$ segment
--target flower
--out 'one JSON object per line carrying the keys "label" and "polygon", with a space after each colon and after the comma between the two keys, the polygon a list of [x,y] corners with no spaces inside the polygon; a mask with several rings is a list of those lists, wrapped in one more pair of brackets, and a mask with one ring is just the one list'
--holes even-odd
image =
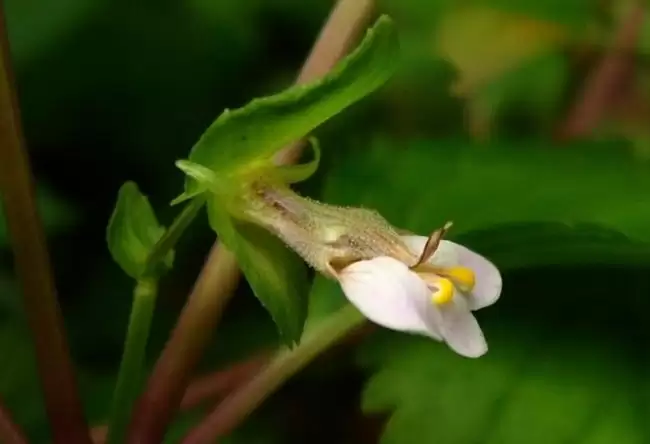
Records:
{"label": "flower", "polygon": [[[501,275],[496,267],[485,258],[463,246],[449,241],[420,236],[401,236],[402,240],[415,256],[421,256],[421,261],[410,267],[401,261],[389,256],[381,256],[352,263],[339,272],[338,279],[346,296],[352,304],[372,322],[393,330],[425,335],[438,340],[443,340],[460,355],[475,358],[484,355],[488,349],[486,341],[479,325],[472,312],[493,304],[500,296],[502,285]],[[429,247],[432,239],[436,240],[434,248]]]}

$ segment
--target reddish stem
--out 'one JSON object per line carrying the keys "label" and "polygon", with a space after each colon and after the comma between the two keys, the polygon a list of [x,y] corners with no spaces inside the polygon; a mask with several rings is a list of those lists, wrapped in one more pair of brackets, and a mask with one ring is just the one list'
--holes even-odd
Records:
{"label": "reddish stem", "polygon": [[636,3],[623,21],[610,49],[586,80],[583,90],[559,132],[559,139],[568,140],[585,136],[593,131],[616,98],[617,94],[629,79],[633,71],[634,49],[643,25],[645,8],[641,1]]}
{"label": "reddish stem", "polygon": [[16,270],[21,284],[26,315],[33,339],[40,380],[54,444],[90,444],[90,439],[75,381],[74,372],[64,331],[64,325],[57,298],[43,227],[37,211],[34,194],[34,182],[24,141],[17,98],[15,92],[3,5],[0,0],[0,38],[1,42],[0,69],[0,183],[8,229],[12,243]]}
{"label": "reddish stem", "polygon": [[157,444],[162,442],[167,426],[171,421],[179,406],[191,375],[212,337],[213,330],[221,315],[230,295],[236,287],[238,279],[237,265],[232,254],[215,243],[206,263],[182,312],[178,322],[149,379],[145,392],[139,399],[134,410],[134,415],[130,424],[126,442],[132,444]]}
{"label": "reddish stem", "polygon": [[9,412],[0,401],[0,442],[4,444],[28,444],[28,441],[23,431],[13,420]]}

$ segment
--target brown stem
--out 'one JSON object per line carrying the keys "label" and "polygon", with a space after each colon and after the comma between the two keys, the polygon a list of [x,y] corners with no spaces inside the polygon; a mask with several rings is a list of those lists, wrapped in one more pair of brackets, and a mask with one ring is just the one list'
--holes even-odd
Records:
{"label": "brown stem", "polygon": [[644,5],[640,1],[631,7],[629,14],[625,17],[610,49],[586,80],[582,91],[559,132],[560,139],[568,140],[585,136],[593,132],[611,104],[616,98],[617,93],[633,73],[634,49],[640,34],[644,18]]}
{"label": "brown stem", "polygon": [[[260,351],[241,361],[237,362],[226,368],[196,379],[190,384],[183,397],[180,406],[180,411],[187,411],[206,403],[214,401],[244,386],[265,367],[269,360],[270,352],[266,351]],[[339,343],[339,347],[351,347],[356,345],[377,329],[374,324],[366,324],[347,336],[345,340]],[[91,435],[95,444],[105,444],[107,431],[107,425],[99,425],[91,429]],[[327,351],[320,356],[325,357]],[[335,350],[330,350],[331,354]]]}
{"label": "brown stem", "polygon": [[303,336],[299,345],[293,349],[281,348],[270,361],[253,377],[240,387],[233,391],[181,440],[182,444],[202,444],[215,443],[218,439],[231,431],[256,408],[278,389],[292,376],[352,331],[363,325],[365,318],[352,305],[348,305],[307,330]]}
{"label": "brown stem", "polygon": [[34,183],[23,138],[17,98],[15,94],[3,5],[0,0],[0,38],[1,42],[0,73],[0,187],[2,191],[5,214],[12,243],[16,270],[21,284],[25,309],[34,344],[41,385],[44,393],[45,403],[54,443],[68,444],[73,443],[86,444],[91,442],[78,393],[57,296],[43,229],[36,207],[34,195]]}
{"label": "brown stem", "polygon": [[[213,401],[242,385],[260,370],[268,360],[269,356],[269,352],[259,352],[244,360],[237,362],[226,368],[196,379],[191,383],[185,392],[180,405],[180,411],[187,411],[206,403]],[[103,444],[106,442],[107,430],[107,425],[100,425],[92,428],[91,433],[95,444]]]}
{"label": "brown stem", "polygon": [[23,431],[13,420],[9,412],[4,405],[0,402],[0,443],[7,444],[28,444],[28,441]]}
{"label": "brown stem", "polygon": [[[224,305],[235,288],[239,275],[235,258],[231,253],[215,244],[173,332],[171,337],[155,367],[146,389],[136,406],[127,438],[128,444],[156,444],[161,441],[167,427],[179,405],[188,380],[212,336],[213,329],[220,317]],[[372,0],[340,0],[324,27],[296,82],[303,83],[315,80],[332,68],[358,37],[370,18],[373,4]],[[303,145],[299,141],[281,152],[276,159],[278,163],[290,163],[299,157]]]}
{"label": "brown stem", "polygon": [[268,351],[255,354],[251,357],[242,361],[238,362],[227,368],[199,378],[193,381],[186,391],[180,404],[180,409],[184,411],[192,409],[217,398],[242,385],[260,370],[268,361],[271,354]]}
{"label": "brown stem", "polygon": [[158,444],[162,441],[167,426],[171,421],[179,405],[191,374],[197,364],[212,336],[213,329],[220,317],[226,303],[236,287],[238,279],[237,264],[232,253],[215,243],[181,314],[178,322],[150,377],[145,391],[138,401],[130,424],[126,442],[136,444]]}

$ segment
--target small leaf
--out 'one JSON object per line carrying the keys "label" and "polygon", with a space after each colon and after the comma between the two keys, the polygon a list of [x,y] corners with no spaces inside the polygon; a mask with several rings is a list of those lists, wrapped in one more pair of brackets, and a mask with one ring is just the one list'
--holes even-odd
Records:
{"label": "small leaf", "polygon": [[282,340],[289,345],[297,343],[302,333],[306,316],[307,308],[308,284],[305,265],[301,259],[291,251],[278,239],[263,229],[253,224],[234,220],[219,204],[218,199],[211,199],[208,203],[208,214],[211,227],[217,232],[221,240],[235,255],[240,267],[255,295],[269,312],[279,330]]}
{"label": "small leaf", "polygon": [[190,193],[186,191],[171,201],[171,205],[173,206],[195,197],[209,190],[213,192],[218,192],[220,189],[220,183],[218,178],[213,171],[206,167],[188,160],[178,160],[175,164],[181,171],[194,180],[197,185]]}
{"label": "small leaf", "polygon": [[[242,108],[232,111],[227,110],[210,126],[191,150],[189,160],[216,171],[232,174],[234,170],[246,167],[257,160],[267,161],[278,151],[289,143],[299,139],[325,121],[383,85],[395,70],[398,53],[398,44],[392,21],[384,15],[367,34],[360,46],[322,79],[309,85],[297,85],[273,96],[254,100]],[[195,180],[187,177],[185,187],[186,195],[195,195],[198,185]]]}
{"label": "small leaf", "polygon": [[321,155],[321,151],[317,138],[310,138],[309,141],[312,148],[314,159],[306,163],[297,165],[282,165],[277,167],[276,170],[279,176],[285,184],[291,184],[300,182],[305,180],[312,176],[317,170],[320,163]]}
{"label": "small leaf", "polygon": [[139,279],[149,273],[157,273],[161,271],[157,267],[171,268],[173,260],[173,251],[168,254],[162,264],[150,264],[156,269],[150,269],[148,258],[154,246],[165,232],[165,228],[158,223],[154,212],[146,196],[142,195],[135,182],[125,182],[118,192],[118,199],[107,229],[107,239],[109,250],[113,258],[127,274],[135,279]]}

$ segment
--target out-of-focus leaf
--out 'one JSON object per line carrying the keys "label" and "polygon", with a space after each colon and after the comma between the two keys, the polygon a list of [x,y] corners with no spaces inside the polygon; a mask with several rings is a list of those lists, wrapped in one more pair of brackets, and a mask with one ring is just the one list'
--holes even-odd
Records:
{"label": "out-of-focus leaf", "polygon": [[91,1],[81,0],[63,0],[39,2],[32,0],[9,0],[5,1],[10,46],[15,62],[19,64],[27,63],[51,50],[60,41],[70,35],[103,6],[104,2],[100,0]]}
{"label": "out-of-focus leaf", "polygon": [[219,206],[218,200],[208,201],[208,213],[211,227],[218,233],[221,241],[234,253],[241,268],[255,295],[269,312],[276,324],[283,341],[290,346],[297,343],[302,333],[307,311],[307,297],[308,287],[306,267],[302,260],[285,246],[280,240],[261,228],[249,223],[236,221]]}
{"label": "out-of-focus leaf", "polygon": [[[36,193],[37,207],[47,235],[54,235],[69,228],[78,222],[80,215],[78,209],[50,190],[45,187],[38,187]],[[6,222],[4,217],[2,204],[0,207],[0,248],[8,247],[9,243]]]}
{"label": "out-of-focus leaf", "polygon": [[460,443],[477,442],[495,444],[570,442],[585,444],[613,442],[624,444],[640,444],[646,440],[640,413],[635,406],[641,401],[639,392],[635,390],[637,375],[623,354],[609,343],[586,335],[575,334],[552,341],[529,331],[486,328],[486,334],[492,347],[487,355],[477,360],[463,358],[453,353],[444,345],[430,340],[388,333],[377,338],[362,349],[361,360],[372,376],[364,392],[363,408],[366,413],[392,413],[381,440],[382,444],[406,444],[428,442]]}
{"label": "out-of-focus leaf", "polygon": [[[232,174],[234,170],[250,166],[251,162],[267,160],[287,144],[300,138],[316,127],[381,86],[392,74],[397,67],[398,45],[392,21],[384,15],[367,34],[360,46],[322,79],[311,84],[294,86],[277,95],[255,100],[244,107],[233,111],[227,110],[210,126],[191,150],[189,160],[224,174]],[[185,195],[190,197],[202,191],[196,181],[188,177],[186,182]]]}
{"label": "out-of-focus leaf", "polygon": [[460,78],[453,88],[456,94],[463,96],[469,96],[477,89],[532,58],[554,49],[566,39],[566,31],[556,24],[532,19],[525,16],[509,14],[493,9],[481,7],[465,7],[449,13],[445,16],[434,38],[435,53],[447,60],[458,69]]}
{"label": "out-of-focus leaf", "polygon": [[[153,248],[165,232],[165,228],[159,224],[147,197],[142,194],[134,182],[125,182],[119,191],[117,202],[107,228],[107,239],[108,247],[113,258],[127,274],[135,279],[140,279],[146,274],[158,270],[149,270],[148,258]],[[162,264],[155,264],[156,267],[171,268],[173,260],[173,250],[166,257]]]}
{"label": "out-of-focus leaf", "polygon": [[650,243],[635,241],[617,231],[589,224],[539,223],[530,222],[514,224],[501,224],[495,227],[470,231],[457,237],[456,241],[473,249],[487,256],[502,269],[524,268],[540,266],[639,265],[650,265]]}
{"label": "out-of-focus leaf", "polygon": [[517,114],[520,122],[522,113],[532,118],[546,130],[554,124],[568,80],[569,70],[567,61],[563,54],[550,52],[525,60],[518,66],[479,88],[468,97],[468,104],[472,121],[484,126],[483,130],[476,131],[477,125],[472,124],[472,135],[484,139],[491,134],[491,128],[497,119],[504,114]]}
{"label": "out-of-focus leaf", "polygon": [[[468,8],[490,8],[505,13],[530,19],[550,22],[567,27],[574,32],[581,32],[593,20],[596,14],[593,1],[589,0],[546,0],[538,2],[527,0],[466,0],[461,3]],[[423,26],[435,26],[442,16],[460,6],[457,0],[382,0],[380,4],[382,9],[392,14],[400,21],[406,21],[410,24],[417,23]]]}
{"label": "out-of-focus leaf", "polygon": [[623,142],[579,143],[557,146],[541,141],[491,143],[478,145],[463,139],[448,139],[407,143],[379,139],[367,150],[352,150],[331,169],[321,198],[328,203],[363,206],[376,209],[394,225],[419,233],[428,233],[448,220],[455,221],[449,236],[456,236],[473,230],[519,222],[584,223],[593,224],[618,231],[640,241],[650,241],[645,208],[650,200],[650,164],[638,162],[627,151],[627,145]]}

